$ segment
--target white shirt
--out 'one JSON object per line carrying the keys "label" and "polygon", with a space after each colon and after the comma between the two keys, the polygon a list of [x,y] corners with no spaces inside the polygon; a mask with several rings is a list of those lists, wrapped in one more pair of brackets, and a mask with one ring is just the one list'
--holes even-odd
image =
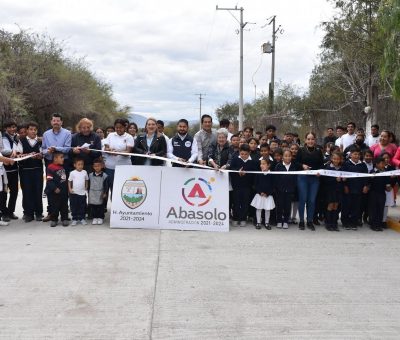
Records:
{"label": "white shirt", "polygon": [[[111,150],[118,151],[127,151],[128,147],[132,148],[134,145],[134,140],[130,134],[126,133],[122,134],[124,135],[119,135],[115,132],[108,135],[104,140],[103,145],[108,145]],[[132,165],[131,160],[129,154],[128,156],[108,154],[105,160],[105,167],[110,169],[114,169],[118,165]]]}
{"label": "white shirt", "polygon": [[345,149],[349,146],[355,143],[356,138],[356,134],[354,133],[351,135],[350,135],[347,133],[341,137],[341,145],[343,146],[343,150]]}
{"label": "white shirt", "polygon": [[374,168],[374,166],[373,162],[368,163],[364,161],[364,165],[365,163],[368,169],[369,174]]}
{"label": "white shirt", "polygon": [[86,170],[76,171],[78,170],[74,170],[70,173],[68,181],[73,183],[72,184],[72,189],[74,194],[81,195],[85,195],[86,193],[86,187],[85,182],[89,179]]}
{"label": "white shirt", "polygon": [[380,137],[379,135],[375,137],[371,135],[369,135],[366,140],[365,143],[370,147],[378,143],[379,141],[379,137]]}
{"label": "white shirt", "polygon": [[340,147],[342,142],[342,137],[338,137],[335,142],[335,146],[336,146]]}
{"label": "white shirt", "polygon": [[284,167],[285,165],[286,171],[289,171],[289,169],[291,165],[291,163],[287,164],[283,162]]}

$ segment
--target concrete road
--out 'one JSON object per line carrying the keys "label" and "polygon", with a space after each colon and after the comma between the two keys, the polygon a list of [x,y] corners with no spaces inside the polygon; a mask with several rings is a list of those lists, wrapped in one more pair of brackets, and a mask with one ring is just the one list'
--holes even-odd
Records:
{"label": "concrete road", "polygon": [[140,230],[110,230],[107,225],[50,228],[48,224],[40,222],[24,223],[20,220],[0,229],[0,339],[237,339],[400,339],[400,234],[390,229],[379,234],[366,228],[356,231],[327,232],[322,227],[315,232],[299,231],[295,226],[288,230],[256,230],[252,227],[231,229],[230,233],[218,233]]}

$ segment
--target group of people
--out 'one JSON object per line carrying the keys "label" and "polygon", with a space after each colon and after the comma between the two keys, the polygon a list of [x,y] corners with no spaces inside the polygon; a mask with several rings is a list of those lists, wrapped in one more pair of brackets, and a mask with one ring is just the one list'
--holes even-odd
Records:
{"label": "group of people", "polygon": [[[369,223],[373,230],[380,231],[385,227],[388,207],[394,204],[397,177],[385,176],[347,178],[297,174],[296,170],[325,169],[358,173],[379,173],[397,168],[400,164],[400,149],[396,145],[396,137],[387,130],[380,131],[377,125],[371,126],[371,134],[366,138],[364,131],[351,122],[345,127],[328,128],[322,143],[317,143],[317,136],[312,132],[307,133],[303,142],[296,133],[285,133],[279,140],[275,126],[269,124],[263,132],[247,127],[235,134],[230,120],[222,119],[219,123],[219,129],[214,130],[211,115],[201,116],[201,128],[193,137],[189,133],[189,123],[185,118],[177,121],[176,134],[170,138],[164,134],[164,122],[148,117],[143,133],[139,133],[138,125],[123,118],[115,120],[114,125],[106,128],[95,128],[92,121],[86,118],[81,119],[76,126],[75,133],[63,126],[62,115],[55,113],[51,119],[51,128],[38,137],[39,127],[35,122],[19,125],[12,121],[5,123],[0,149],[0,199],[1,225],[7,225],[11,219],[18,219],[14,212],[20,184],[22,194],[23,220],[28,223],[34,220],[48,222],[54,228],[59,222],[64,226],[81,224],[86,225],[89,218],[93,224],[103,224],[108,201],[112,196],[115,168],[119,165],[137,165],[191,167],[196,163],[217,170],[237,170],[230,173],[229,206],[234,225],[244,227],[250,219],[257,229],[275,227],[285,229],[297,222],[300,230],[307,228],[313,231],[323,220],[328,231],[339,231],[338,225],[339,215],[344,228],[355,230],[364,223]],[[43,216],[43,188],[48,201],[47,216]],[[46,172],[45,184],[43,177],[43,165]],[[158,156],[165,159],[151,157]]]}

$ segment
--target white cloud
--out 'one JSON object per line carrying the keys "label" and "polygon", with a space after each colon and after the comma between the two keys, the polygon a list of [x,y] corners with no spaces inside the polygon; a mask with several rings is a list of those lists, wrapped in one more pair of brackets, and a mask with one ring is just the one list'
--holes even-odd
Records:
{"label": "white cloud", "polygon": [[[146,112],[163,119],[174,119],[184,116],[195,120],[198,116],[198,100],[194,93],[206,93],[203,112],[212,113],[219,104],[238,99],[239,37],[235,32],[239,25],[227,11],[216,11],[214,6],[229,7],[236,5],[235,1],[183,1],[175,0],[164,2],[151,0],[145,1],[76,1],[60,2],[47,0],[23,1],[2,0],[0,18],[3,28],[14,31],[18,30],[17,25],[38,32],[46,31],[49,35],[66,42],[70,53],[79,56],[85,56],[95,73],[113,84],[116,99],[122,104],[133,106],[135,112]],[[309,75],[316,60],[322,33],[317,25],[333,13],[328,3],[323,0],[298,1],[288,0],[259,2],[247,0],[237,5],[245,8],[244,15],[245,21],[256,22],[256,25],[247,25],[244,40],[244,86],[245,100],[250,101],[254,98],[253,75],[262,57],[263,63],[254,78],[259,92],[267,90],[270,77],[271,61],[270,55],[261,55],[261,44],[271,39],[271,26],[260,28],[272,14],[277,14],[277,23],[282,25],[284,32],[279,38],[276,45],[276,79],[306,87]],[[238,17],[240,12],[231,12]]]}

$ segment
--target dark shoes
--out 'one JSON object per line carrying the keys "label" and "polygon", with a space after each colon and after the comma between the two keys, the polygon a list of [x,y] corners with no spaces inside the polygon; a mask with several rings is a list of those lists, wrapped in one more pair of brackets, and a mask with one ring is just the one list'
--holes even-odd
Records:
{"label": "dark shoes", "polygon": [[259,223],[257,223],[255,227],[255,228],[259,230],[260,228],[261,230],[261,224]]}
{"label": "dark shoes", "polygon": [[[307,228],[311,230],[311,231],[315,231],[315,228],[313,222],[307,222]],[[319,226],[319,223],[318,224]]]}
{"label": "dark shoes", "polygon": [[24,219],[25,223],[28,223],[34,220],[35,219],[31,216],[25,215],[25,218]]}
{"label": "dark shoes", "polygon": [[267,223],[266,222],[265,227],[267,230],[271,230],[271,226]]}
{"label": "dark shoes", "polygon": [[299,222],[299,229],[301,230],[305,230],[305,226],[304,222]]}
{"label": "dark shoes", "polygon": [[49,222],[51,219],[51,215],[49,214],[41,220],[44,222]]}

